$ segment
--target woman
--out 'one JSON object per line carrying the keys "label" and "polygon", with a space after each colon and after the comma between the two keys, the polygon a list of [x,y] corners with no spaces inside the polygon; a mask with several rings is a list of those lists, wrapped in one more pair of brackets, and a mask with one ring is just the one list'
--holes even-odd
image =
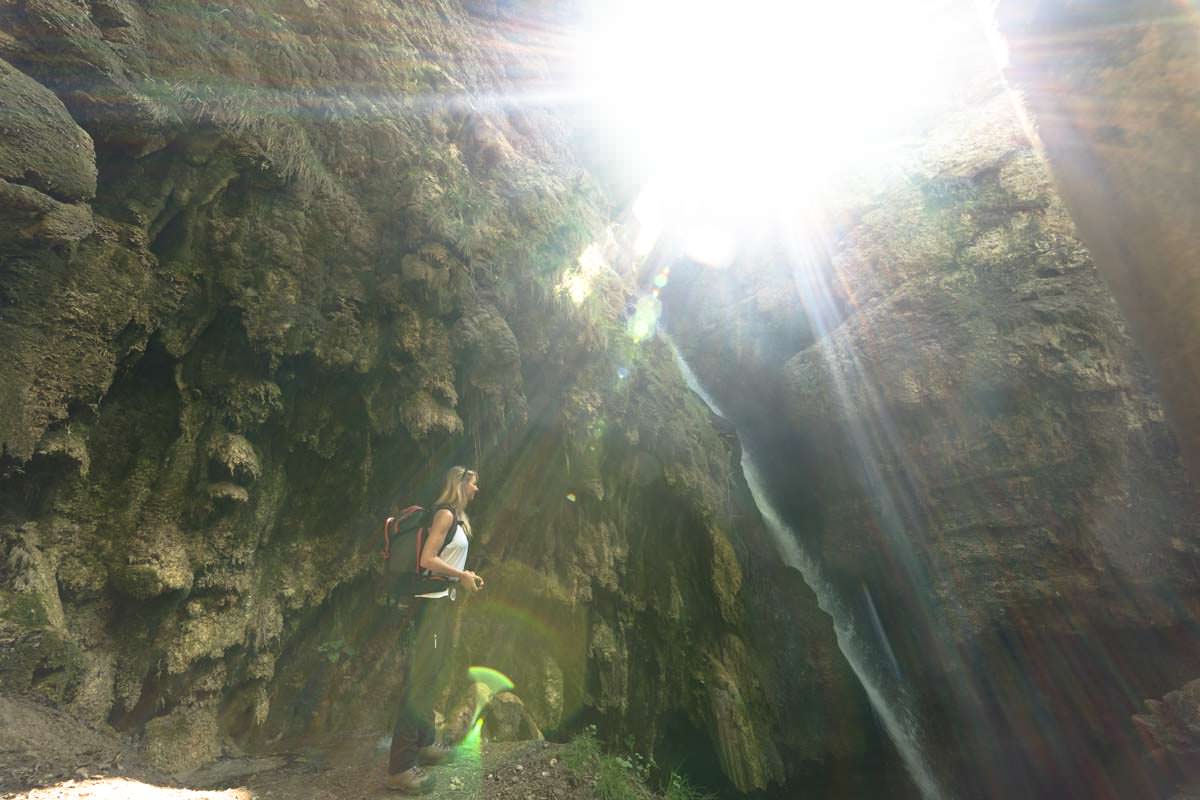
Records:
{"label": "woman", "polygon": [[477,472],[456,465],[448,471],[442,492],[437,501],[421,553],[421,567],[434,575],[447,578],[451,583],[446,589],[416,596],[415,637],[408,678],[404,686],[399,717],[393,732],[386,787],[412,794],[424,793],[432,789],[433,779],[420,765],[433,765],[449,760],[452,750],[435,742],[433,715],[435,701],[450,677],[453,609],[456,585],[464,586],[468,591],[477,592],[484,586],[483,578],[465,568],[471,533],[466,507],[479,491]]}

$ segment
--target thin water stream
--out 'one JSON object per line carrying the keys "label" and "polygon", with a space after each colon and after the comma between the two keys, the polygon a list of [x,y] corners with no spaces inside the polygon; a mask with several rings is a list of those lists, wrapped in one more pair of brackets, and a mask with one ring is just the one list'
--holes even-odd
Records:
{"label": "thin water stream", "polygon": [[[820,608],[832,618],[839,648],[863,688],[874,711],[897,750],[910,776],[924,800],[948,800],[922,753],[918,724],[901,692],[896,689],[896,679],[889,680],[880,668],[885,658],[873,651],[879,648],[861,634],[846,606],[816,560],[806,553],[794,531],[783,521],[768,495],[759,470],[744,440],[741,449],[741,467],[756,506],[785,563],[799,571],[816,596]],[[671,350],[688,385],[714,413],[732,424],[701,384],[672,340],[659,331]],[[895,662],[884,638],[884,648],[890,664]]]}

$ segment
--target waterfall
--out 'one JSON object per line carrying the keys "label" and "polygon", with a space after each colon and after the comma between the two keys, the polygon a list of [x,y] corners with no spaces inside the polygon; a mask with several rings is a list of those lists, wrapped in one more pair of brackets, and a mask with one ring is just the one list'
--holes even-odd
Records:
{"label": "waterfall", "polygon": [[[746,444],[742,442],[741,466],[755,504],[785,564],[798,570],[817,598],[819,607],[832,618],[838,646],[864,690],[873,710],[900,755],[905,767],[924,800],[945,800],[946,796],[921,752],[917,721],[907,705],[901,687],[887,691],[889,682],[879,668],[881,659],[875,656],[873,644],[860,634],[850,613],[819,565],[801,546],[799,538],[783,520],[767,494],[760,472]],[[718,416],[733,424],[702,386],[673,341],[664,331],[657,334],[668,344],[690,389]],[[880,630],[884,650],[894,664],[894,657]]]}

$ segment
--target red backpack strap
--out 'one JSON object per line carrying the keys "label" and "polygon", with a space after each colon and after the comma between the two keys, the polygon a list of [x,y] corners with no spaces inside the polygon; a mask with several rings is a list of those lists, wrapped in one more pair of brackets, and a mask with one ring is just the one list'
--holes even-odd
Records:
{"label": "red backpack strap", "polygon": [[[415,569],[418,574],[423,574],[421,563],[421,557],[425,539],[429,526],[427,525],[418,529],[415,538],[416,555],[415,562]],[[432,525],[432,518],[429,524]]]}
{"label": "red backpack strap", "polygon": [[410,505],[400,511],[398,516],[390,516],[386,518],[383,529],[384,547],[381,555],[384,560],[390,560],[390,549],[391,535],[396,528],[405,520],[414,514],[424,511],[424,508],[418,505]]}
{"label": "red backpack strap", "polygon": [[384,546],[381,555],[384,560],[390,560],[390,534],[393,523],[396,522],[397,517],[387,517],[384,524],[383,531]]}

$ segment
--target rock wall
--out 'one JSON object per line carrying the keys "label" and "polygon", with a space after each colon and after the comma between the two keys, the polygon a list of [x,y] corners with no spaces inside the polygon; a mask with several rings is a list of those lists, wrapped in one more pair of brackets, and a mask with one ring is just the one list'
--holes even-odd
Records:
{"label": "rock wall", "polygon": [[811,592],[775,561],[736,467],[736,448],[683,385],[668,352],[627,338],[621,321],[629,289],[612,268],[589,269],[591,293],[578,305],[560,287],[590,242],[605,243],[606,202],[567,149],[567,130],[549,109],[495,100],[547,72],[537,30],[482,7],[474,19],[454,3],[278,0],[234,4],[31,0],[0,3],[3,139],[0,145],[0,641],[3,690],[40,693],[75,714],[141,735],[154,763],[181,773],[236,747],[263,747],[367,725],[386,731],[406,656],[403,610],[388,606],[375,578],[375,528],[393,499],[423,499],[449,463],[478,464],[484,489],[473,513],[487,592],[462,605],[463,661],[508,672],[537,727],[562,733],[595,719],[606,733],[720,787],[906,792]]}
{"label": "rock wall", "polygon": [[1200,384],[1200,261],[1197,257],[1198,208],[1196,136],[1200,129],[1200,89],[1193,78],[1200,65],[1195,43],[1200,27],[1200,12],[1158,0],[1089,7],[1070,3],[1007,0],[993,9],[1009,53],[1006,76],[1022,96],[1064,200],[1155,371],[1194,481],[1200,473],[1200,413],[1194,400]]}
{"label": "rock wall", "polygon": [[1008,99],[994,83],[991,100],[948,114],[900,177],[865,202],[847,200],[811,238],[750,253],[727,273],[676,264],[664,299],[677,337],[720,402],[750,431],[791,520],[843,589],[864,629],[878,632],[880,653],[893,652],[904,681],[917,695],[936,769],[961,797],[1156,797],[1170,784],[1169,771],[1153,761],[1131,718],[1145,698],[1160,696],[1192,676],[1199,652],[1188,632],[1200,608],[1194,564],[1200,540],[1200,509],[1147,368]]}
{"label": "rock wall", "polygon": [[[1200,260],[1196,256],[1196,136],[1200,130],[1195,73],[1198,66],[1195,42],[1200,20],[1196,11],[1154,1],[1090,8],[1058,3],[998,3],[994,16],[1011,53],[1005,75],[1022,96],[1044,148],[1044,155],[1081,234],[1157,376],[1170,421],[1194,486],[1200,471],[1200,419],[1194,399],[1200,389],[1197,342],[1200,335]],[[1159,761],[1171,766],[1175,778],[1189,785],[1177,797],[1200,794],[1200,767],[1188,721],[1196,714],[1195,679],[1159,700],[1148,700],[1146,713],[1135,717]]]}

